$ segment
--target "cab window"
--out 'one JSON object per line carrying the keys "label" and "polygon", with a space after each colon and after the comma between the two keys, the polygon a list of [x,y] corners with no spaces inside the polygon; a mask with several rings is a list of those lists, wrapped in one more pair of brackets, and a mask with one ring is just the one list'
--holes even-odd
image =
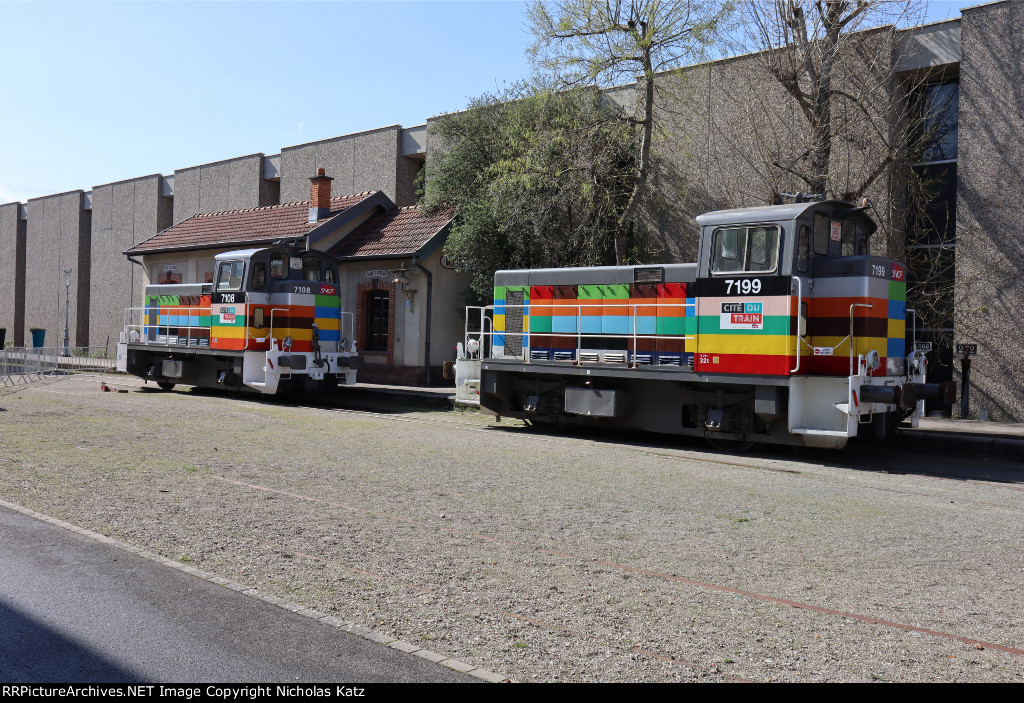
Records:
{"label": "cab window", "polygon": [[780,228],[774,225],[722,228],[714,232],[712,244],[712,274],[739,272],[766,273],[776,271],[780,236]]}
{"label": "cab window", "polygon": [[825,256],[829,255],[830,241],[830,234],[831,222],[830,217],[825,213],[815,212],[813,223],[814,227],[813,236],[813,250],[816,255]]}
{"label": "cab window", "polygon": [[271,258],[270,267],[270,275],[272,279],[279,280],[287,279],[288,275],[288,256],[285,254],[273,254]]}
{"label": "cab window", "polygon": [[712,266],[712,272],[717,273],[743,271],[742,248],[741,239],[745,239],[745,230],[730,228],[717,230],[714,235]]}
{"label": "cab window", "polygon": [[310,281],[320,281],[321,262],[320,258],[316,256],[304,256],[302,262],[303,280]]}
{"label": "cab window", "polygon": [[261,261],[253,263],[253,269],[251,285],[251,290],[264,290],[266,286],[266,263]]}
{"label": "cab window", "polygon": [[852,256],[860,252],[856,252],[857,240],[856,223],[850,218],[846,218],[842,221],[841,232],[841,255],[845,257]]}
{"label": "cab window", "polygon": [[223,291],[240,290],[242,286],[244,267],[244,261],[230,261],[219,263],[216,284],[216,291]]}
{"label": "cab window", "polygon": [[810,243],[809,241],[810,233],[807,225],[801,225],[799,229],[797,257],[796,262],[798,272],[807,272],[808,268]]}

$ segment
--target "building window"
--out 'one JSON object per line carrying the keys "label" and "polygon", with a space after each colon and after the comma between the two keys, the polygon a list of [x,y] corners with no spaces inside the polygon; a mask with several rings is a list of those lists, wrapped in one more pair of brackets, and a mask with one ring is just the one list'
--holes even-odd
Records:
{"label": "building window", "polygon": [[[915,310],[916,340],[933,343],[933,352],[929,354],[929,381],[939,382],[953,379],[954,358],[954,299],[955,295],[959,87],[958,79],[926,85],[915,94],[919,120],[917,161],[912,165],[912,177],[907,180],[906,234],[904,258],[907,265],[907,306]],[[937,410],[949,413],[949,407],[930,401],[926,405],[926,412]],[[911,319],[908,315],[907,334],[911,335]]]}
{"label": "building window", "polygon": [[917,93],[918,120],[920,148],[918,163],[929,163],[956,160],[958,149],[958,128],[959,80],[953,80],[947,82],[925,85]]}
{"label": "building window", "polygon": [[366,343],[365,350],[370,351],[388,351],[390,295],[387,290],[374,290],[367,293],[365,312],[366,316]]}

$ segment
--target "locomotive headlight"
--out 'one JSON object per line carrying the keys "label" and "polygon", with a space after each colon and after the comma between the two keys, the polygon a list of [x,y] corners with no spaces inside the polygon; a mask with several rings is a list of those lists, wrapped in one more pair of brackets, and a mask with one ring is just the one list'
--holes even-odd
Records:
{"label": "locomotive headlight", "polygon": [[479,340],[475,339],[469,339],[466,346],[468,353],[475,354],[479,350],[480,346]]}
{"label": "locomotive headlight", "polygon": [[868,368],[875,370],[879,368],[880,364],[880,353],[876,350],[871,350],[865,357],[865,362]]}
{"label": "locomotive headlight", "polygon": [[339,350],[342,351],[346,351],[348,347],[348,342],[347,338],[344,338],[340,340],[339,345]]}
{"label": "locomotive headlight", "polygon": [[294,341],[290,336],[286,336],[283,341],[283,346],[286,351],[291,351]]}

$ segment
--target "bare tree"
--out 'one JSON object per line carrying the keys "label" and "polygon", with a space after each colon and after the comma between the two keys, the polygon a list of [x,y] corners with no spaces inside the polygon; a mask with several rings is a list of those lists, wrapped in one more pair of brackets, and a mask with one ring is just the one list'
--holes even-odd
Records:
{"label": "bare tree", "polygon": [[648,181],[655,116],[656,74],[703,59],[723,20],[731,12],[732,4],[709,0],[559,0],[548,2],[537,0],[529,8],[529,21],[535,37],[530,54],[538,68],[548,72],[564,87],[588,84],[606,87],[620,83],[635,82],[637,98],[631,113],[624,118],[639,126],[640,133],[632,193],[618,219],[615,240],[616,263],[625,263],[627,235]]}
{"label": "bare tree", "polygon": [[[782,99],[792,119],[765,119],[752,125],[763,180],[782,189],[804,190],[854,202],[869,194],[875,202],[880,229],[874,251],[905,260],[908,266],[907,301],[916,311],[915,319],[940,349],[950,350],[954,291],[953,220],[948,175],[940,173],[946,166],[921,165],[955,159],[955,153],[935,154],[956,141],[945,132],[956,125],[956,94],[933,89],[947,79],[913,55],[923,47],[906,28],[922,22],[927,3],[921,0],[742,0],[739,13],[744,30],[735,36],[761,66],[761,76],[775,85],[761,89],[759,96],[763,103]],[[762,103],[763,113],[770,114],[772,108]]]}
{"label": "bare tree", "polygon": [[[915,140],[919,133],[909,116],[904,97],[914,91],[905,81],[920,78],[896,76],[899,52],[898,29],[922,20],[925,2],[918,0],[742,0],[741,9],[744,47],[755,51],[767,71],[797,104],[805,126],[803,147],[790,154],[777,154],[771,166],[796,178],[808,191],[851,200],[864,196],[894,164],[909,157],[917,147]],[[840,159],[834,158],[841,147]]]}

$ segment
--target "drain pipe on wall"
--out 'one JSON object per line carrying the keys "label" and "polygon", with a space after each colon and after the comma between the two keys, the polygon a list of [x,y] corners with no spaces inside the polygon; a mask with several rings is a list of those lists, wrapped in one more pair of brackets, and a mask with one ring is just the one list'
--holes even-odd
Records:
{"label": "drain pipe on wall", "polygon": [[431,335],[432,301],[432,273],[421,264],[418,257],[414,256],[412,260],[414,265],[427,276],[426,334],[425,337],[425,354],[426,376],[425,381],[427,386],[431,386],[431,374],[430,357]]}

